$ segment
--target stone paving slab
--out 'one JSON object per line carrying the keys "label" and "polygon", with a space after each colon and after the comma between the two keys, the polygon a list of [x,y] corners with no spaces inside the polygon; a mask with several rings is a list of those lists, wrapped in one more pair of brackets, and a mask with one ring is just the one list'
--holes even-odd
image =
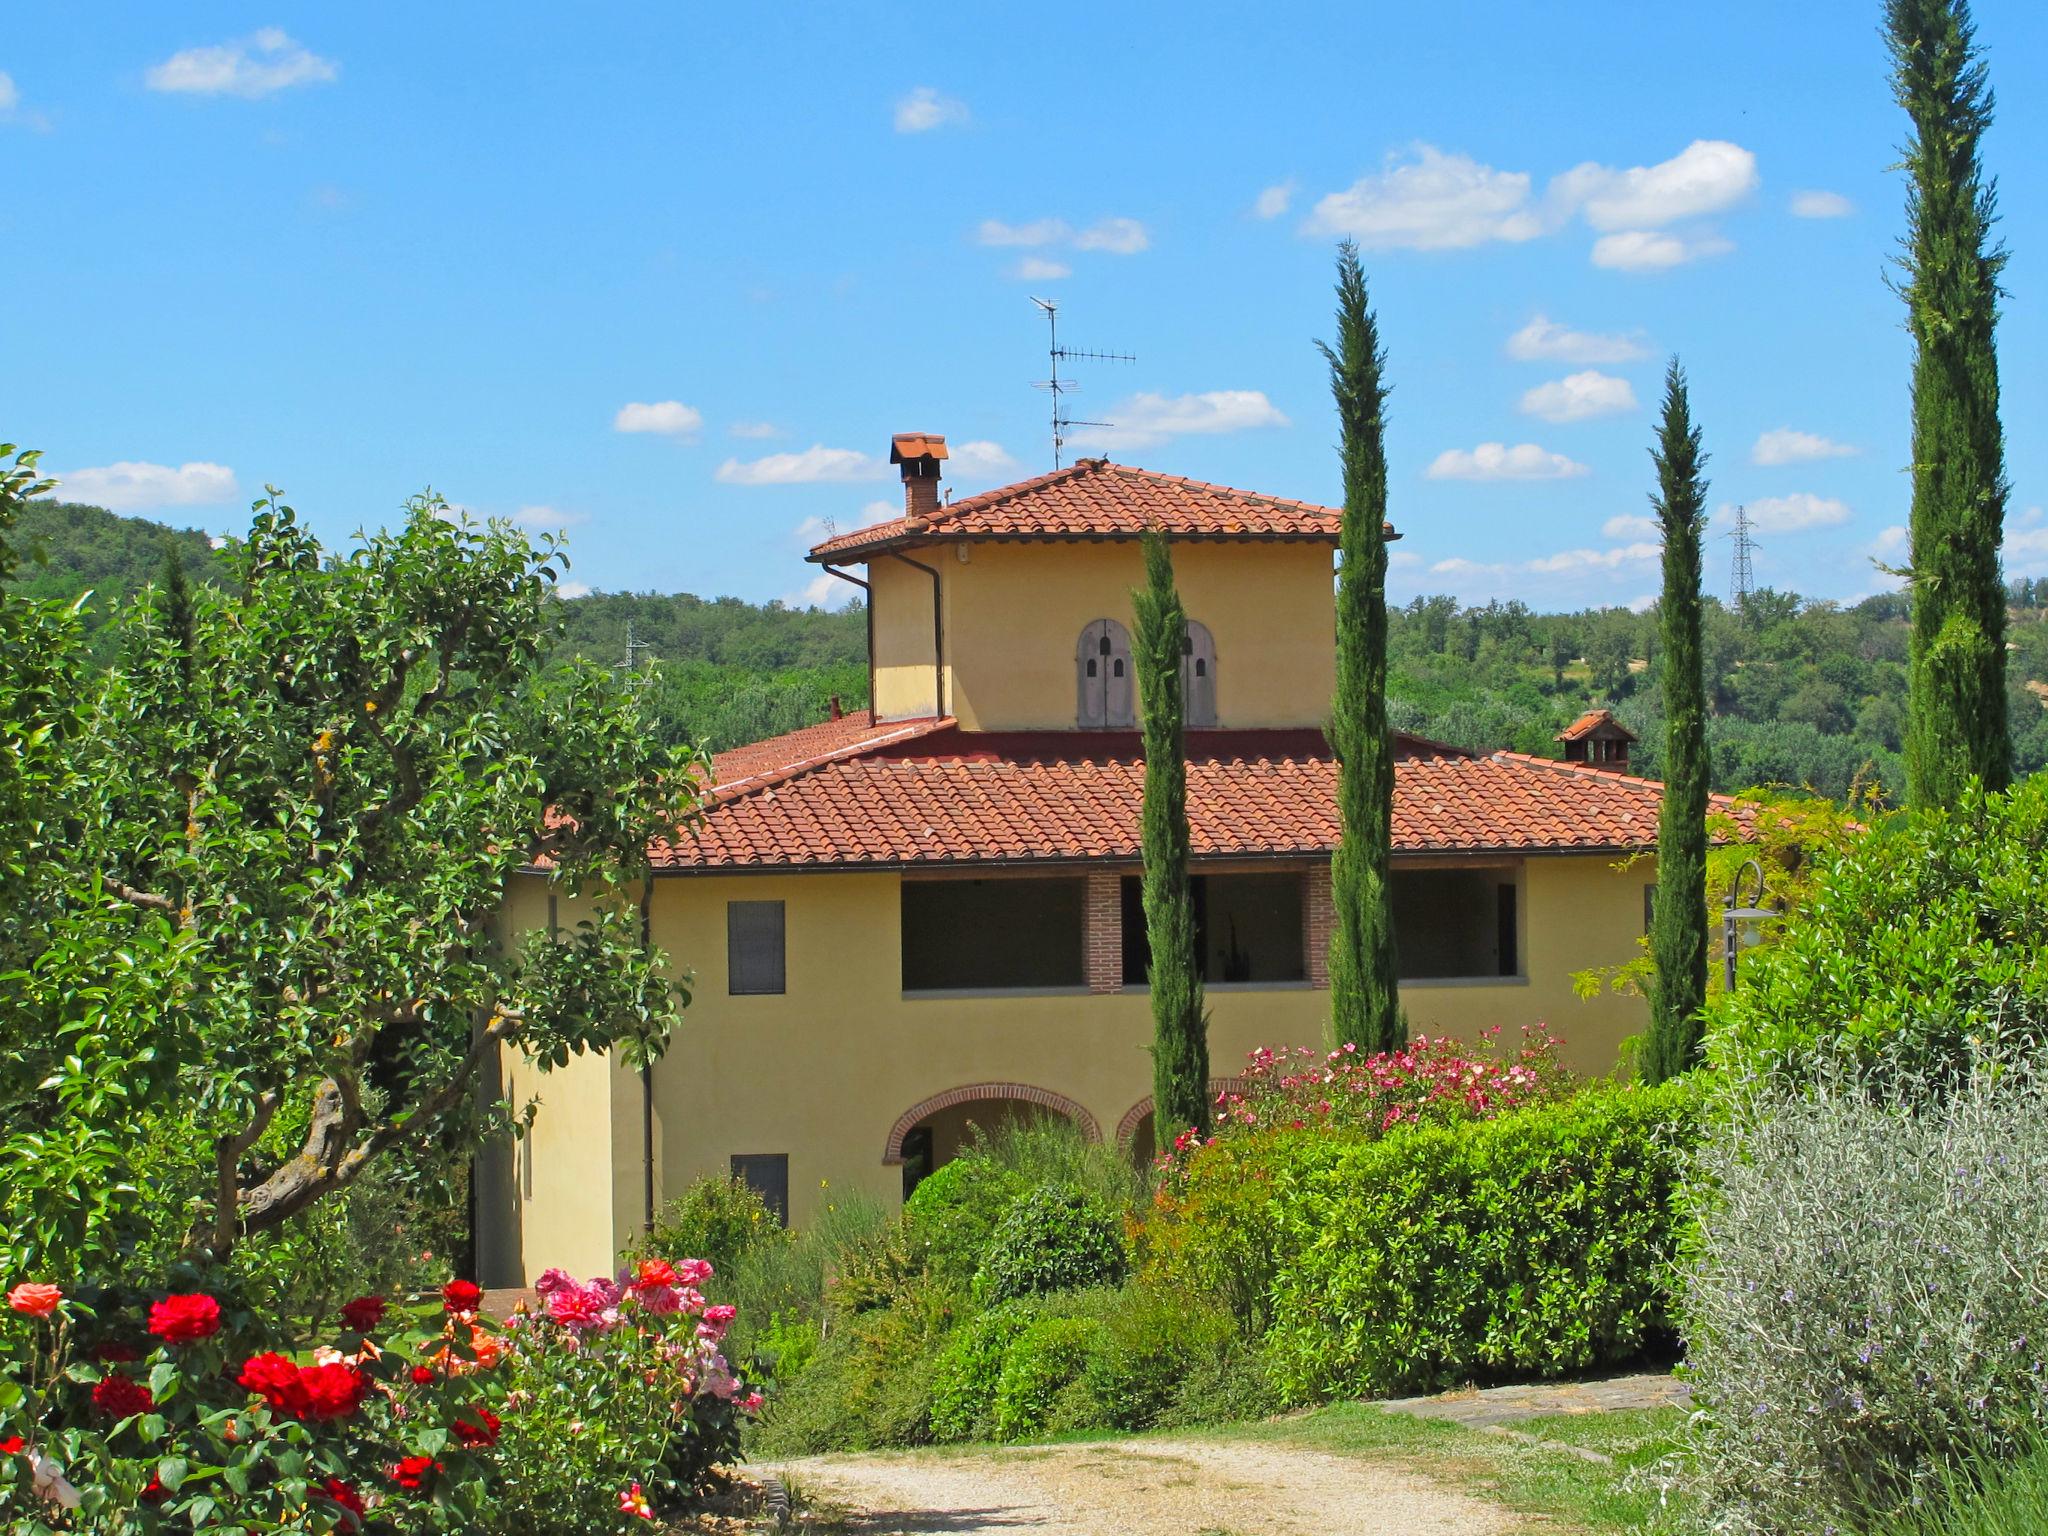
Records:
{"label": "stone paving slab", "polygon": [[1597,1380],[1539,1383],[1464,1390],[1431,1396],[1378,1400],[1371,1406],[1420,1418],[1442,1419],[1473,1428],[1487,1428],[1555,1414],[1583,1414],[1689,1405],[1689,1384],[1668,1373],[1642,1373]]}

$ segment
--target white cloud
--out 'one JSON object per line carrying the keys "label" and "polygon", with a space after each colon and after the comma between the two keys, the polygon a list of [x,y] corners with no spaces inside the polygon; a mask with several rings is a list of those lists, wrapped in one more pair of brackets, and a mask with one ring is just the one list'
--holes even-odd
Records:
{"label": "white cloud", "polygon": [[1895,563],[1909,551],[1909,529],[1904,525],[1893,525],[1882,530],[1872,542],[1869,551],[1872,556],[1888,563]]}
{"label": "white cloud", "polygon": [[1109,410],[1114,426],[1085,429],[1069,439],[1077,445],[1120,449],[1150,447],[1177,436],[1226,434],[1251,429],[1288,426],[1288,421],[1261,390],[1223,390],[1170,396],[1154,393],[1139,393]]}
{"label": "white cloud", "polygon": [[1286,181],[1268,186],[1261,190],[1255,199],[1252,210],[1255,217],[1264,220],[1271,220],[1287,213],[1299,184],[1291,178]]}
{"label": "white cloud", "polygon": [[592,589],[588,583],[578,580],[570,580],[557,583],[554,589],[556,596],[565,599],[579,598],[589,595]]}
{"label": "white cloud", "polygon": [[1724,210],[1750,195],[1759,183],[1754,153],[1728,141],[1698,140],[1670,159],[1655,165],[1618,169],[1587,162],[1552,179],[1546,195],[1558,210],[1579,210],[1594,229],[1640,231]]}
{"label": "white cloud", "polygon": [[176,506],[220,504],[238,494],[235,473],[226,465],[197,461],[174,467],[139,461],[120,461],[106,466],[81,469],[60,475],[58,493],[63,499],[97,505],[117,512]]}
{"label": "white cloud", "polygon": [[19,92],[11,76],[6,71],[0,71],[0,113],[10,112],[19,104]]}
{"label": "white cloud", "polygon": [[150,89],[167,92],[259,98],[293,86],[334,81],[338,73],[337,65],[292,40],[281,28],[261,29],[246,39],[220,45],[187,49],[148,69],[145,80]]}
{"label": "white cloud", "polygon": [[1428,466],[1427,478],[1485,481],[1558,479],[1580,477],[1590,473],[1588,466],[1529,443],[1510,447],[1498,442],[1487,442],[1469,450],[1453,449],[1444,451]]}
{"label": "white cloud", "polygon": [[1098,250],[1120,255],[1137,254],[1149,248],[1150,242],[1147,230],[1140,221],[1126,217],[1109,217],[1076,234],[1072,242],[1075,249],[1086,251]]}
{"label": "white cloud", "polygon": [[1655,518],[1639,515],[1617,515],[1606,520],[1602,527],[1602,536],[1618,540],[1645,541],[1661,539],[1661,529]]}
{"label": "white cloud", "polygon": [[1855,455],[1858,451],[1855,447],[1815,434],[1784,427],[1763,432],[1753,445],[1750,456],[1752,464],[1768,466],[1807,462]]}
{"label": "white cloud", "polygon": [[1067,242],[1072,236],[1072,228],[1064,219],[1046,218],[1023,224],[1010,224],[1000,220],[986,219],[978,226],[976,239],[984,246],[1006,247],[1017,246],[1034,247]]}
{"label": "white cloud", "polygon": [[685,436],[694,435],[703,426],[703,415],[698,409],[674,400],[656,402],[632,402],[620,408],[614,417],[613,428],[617,432]]}
{"label": "white cloud", "polygon": [[1664,231],[1631,230],[1602,236],[1594,245],[1591,258],[1595,266],[1619,271],[1659,271],[1733,250],[1732,243],[1715,235],[1684,236]]}
{"label": "white cloud", "polygon": [[1630,381],[1617,376],[1587,370],[1531,388],[1523,394],[1520,403],[1521,412],[1555,423],[1573,422],[1637,409],[1638,403]]}
{"label": "white cloud", "polygon": [[1824,190],[1801,190],[1795,192],[1790,201],[1790,211],[1797,217],[1809,219],[1823,219],[1848,217],[1856,210],[1852,200],[1841,194]]}
{"label": "white cloud", "polygon": [[1072,268],[1064,262],[1033,255],[1021,258],[1010,268],[1010,275],[1017,279],[1027,281],[1055,281],[1071,276]]}
{"label": "white cloud", "polygon": [[845,607],[860,596],[860,590],[849,583],[827,574],[820,574],[804,584],[801,588],[784,594],[781,599],[785,607],[800,609],[815,608],[837,609]]}
{"label": "white cloud", "polygon": [[580,511],[569,511],[542,504],[521,506],[509,519],[518,527],[533,531],[558,531],[582,525],[589,521],[589,513]]}
{"label": "white cloud", "polygon": [[920,133],[951,125],[963,125],[969,121],[969,110],[964,102],[944,95],[932,86],[919,86],[897,101],[894,108],[894,124],[896,132],[909,134]]}
{"label": "white cloud", "polygon": [[851,482],[880,478],[887,470],[886,463],[854,450],[815,445],[803,451],[769,455],[751,462],[728,458],[716,469],[715,478],[722,483],[751,486]]}
{"label": "white cloud", "polygon": [[986,440],[972,440],[949,445],[948,469],[959,479],[975,481],[996,479],[1016,468],[1016,461],[999,443]]}
{"label": "white cloud", "polygon": [[1636,336],[1578,331],[1551,321],[1540,313],[1508,339],[1506,349],[1509,356],[1522,361],[1556,361],[1581,364],[1618,363],[1638,360],[1649,355],[1649,350]]}
{"label": "white cloud", "polygon": [[1430,565],[1430,574],[1455,578],[1489,577],[1497,580],[1517,576],[1567,578],[1615,571],[1661,558],[1661,545],[1638,542],[1603,550],[1576,548],[1519,562],[1485,563],[1454,556]]}
{"label": "white cloud", "polygon": [[1448,154],[1426,143],[1417,143],[1406,160],[1390,153],[1381,172],[1362,177],[1347,189],[1319,199],[1305,227],[1307,233],[1347,235],[1368,249],[1405,248],[1423,250],[1466,248],[1492,240],[1525,241],[1543,232],[1542,222],[1529,207],[1531,179],[1526,173],[1498,171],[1463,154]]}
{"label": "white cloud", "polygon": [[1817,528],[1837,526],[1850,521],[1852,509],[1842,500],[1802,492],[1778,497],[1756,499],[1745,503],[1750,523],[1758,532],[1797,532]]}
{"label": "white cloud", "polygon": [[2008,519],[2003,554],[2005,573],[2011,577],[2029,577],[2048,575],[2048,519],[2041,506],[2033,506],[2015,518]]}
{"label": "white cloud", "polygon": [[782,435],[781,429],[772,422],[764,421],[743,421],[732,423],[727,429],[730,435],[738,438],[761,440],[772,439]]}
{"label": "white cloud", "polygon": [[1639,614],[1647,612],[1655,606],[1658,600],[1657,595],[1653,593],[1644,593],[1630,600],[1626,605],[1631,612]]}

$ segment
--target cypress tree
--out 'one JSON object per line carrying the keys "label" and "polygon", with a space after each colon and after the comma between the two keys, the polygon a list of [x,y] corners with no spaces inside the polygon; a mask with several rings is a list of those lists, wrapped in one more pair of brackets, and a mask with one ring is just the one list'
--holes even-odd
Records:
{"label": "cypress tree", "polygon": [[1654,961],[1649,1039],[1642,1066],[1645,1080],[1658,1083],[1693,1066],[1698,1051],[1707,977],[1706,853],[1708,788],[1701,599],[1702,538],[1706,514],[1700,431],[1691,421],[1686,378],[1675,357],[1668,366],[1658,444],[1651,452],[1658,474],[1658,493],[1652,498],[1663,536],[1663,585],[1660,608],[1661,668],[1666,726],[1666,761],[1658,840],[1658,866],[1652,938]]}
{"label": "cypress tree", "polygon": [[1149,991],[1154,1024],[1154,1145],[1163,1149],[1189,1127],[1206,1136],[1209,1125],[1207,1026],[1189,871],[1189,832],[1186,808],[1183,658],[1188,619],[1177,593],[1168,542],[1155,530],[1143,539],[1147,584],[1133,593],[1136,621],[1134,660],[1141,704],[1145,774],[1141,827],[1143,905],[1149,948]]}
{"label": "cypress tree", "polygon": [[1340,838],[1332,860],[1333,927],[1330,952],[1331,1042],[1376,1052],[1405,1044],[1407,1029],[1399,1008],[1389,877],[1393,780],[1392,748],[1386,708],[1387,622],[1385,595],[1387,476],[1384,442],[1384,358],[1355,245],[1347,241],[1339,248],[1337,343],[1317,343],[1328,363],[1339,418],[1344,490],[1336,603],[1336,690],[1329,733],[1338,764]]}
{"label": "cypress tree", "polygon": [[2005,601],[1999,563],[2006,495],[1994,333],[2004,250],[1991,242],[1996,187],[1983,173],[1980,149],[1994,106],[1966,0],[1888,0],[1886,15],[1895,94],[1912,123],[1902,162],[1909,176],[1901,292],[1914,342],[1909,685],[1910,714],[1905,744],[1908,802],[1921,807],[1953,804],[1970,777],[1998,789],[2009,782],[2011,768],[2005,684]]}

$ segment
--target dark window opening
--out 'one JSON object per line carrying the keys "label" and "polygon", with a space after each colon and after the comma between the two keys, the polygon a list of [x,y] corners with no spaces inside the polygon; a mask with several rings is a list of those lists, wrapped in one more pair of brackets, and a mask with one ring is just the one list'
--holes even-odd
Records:
{"label": "dark window opening", "polygon": [[728,990],[731,995],[781,994],[785,992],[785,907],[782,901],[734,901],[728,903]]}
{"label": "dark window opening", "polygon": [[902,1175],[902,1197],[907,1202],[917,1187],[934,1169],[934,1140],[932,1128],[928,1125],[920,1125],[906,1132],[901,1143]]}
{"label": "dark window opening", "polygon": [[[1198,875],[1191,878],[1197,945],[1205,983],[1284,983],[1307,979],[1302,923],[1302,874],[1296,870],[1273,873]],[[1149,972],[1149,953],[1140,877],[1130,876],[1122,880],[1123,981],[1126,986],[1145,986]]]}
{"label": "dark window opening", "polygon": [[1501,869],[1396,871],[1390,881],[1400,978],[1409,979],[1442,979],[1520,976],[1518,891],[1513,873]]}
{"label": "dark window opening", "polygon": [[904,880],[901,889],[903,991],[926,991],[1081,987],[1085,984],[1086,892],[1084,880],[1068,878],[1008,878],[994,879]]}
{"label": "dark window opening", "polygon": [[779,1225],[786,1228],[788,1223],[789,1158],[786,1153],[770,1154],[735,1154],[730,1158],[731,1177],[757,1194],[774,1214]]}

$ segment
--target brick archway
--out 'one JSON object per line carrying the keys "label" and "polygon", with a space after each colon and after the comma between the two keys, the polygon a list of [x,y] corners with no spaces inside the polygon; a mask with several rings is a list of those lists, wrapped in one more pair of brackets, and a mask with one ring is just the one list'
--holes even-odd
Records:
{"label": "brick archway", "polygon": [[[1119,1121],[1116,1131],[1116,1146],[1130,1147],[1139,1126],[1154,1109],[1153,1096],[1148,1094],[1132,1106]],[[1242,1092],[1246,1079],[1234,1076],[1225,1078],[1211,1078],[1208,1087],[1212,1103],[1217,1095],[1224,1092]]]}
{"label": "brick archway", "polygon": [[955,1088],[919,1102],[896,1119],[887,1139],[883,1161],[885,1167],[902,1164],[902,1142],[907,1133],[926,1118],[945,1109],[972,1102],[995,1101],[1022,1102],[1053,1110],[1074,1123],[1088,1142],[1101,1142],[1100,1126],[1095,1116],[1078,1102],[1049,1090],[1013,1083],[982,1083]]}

